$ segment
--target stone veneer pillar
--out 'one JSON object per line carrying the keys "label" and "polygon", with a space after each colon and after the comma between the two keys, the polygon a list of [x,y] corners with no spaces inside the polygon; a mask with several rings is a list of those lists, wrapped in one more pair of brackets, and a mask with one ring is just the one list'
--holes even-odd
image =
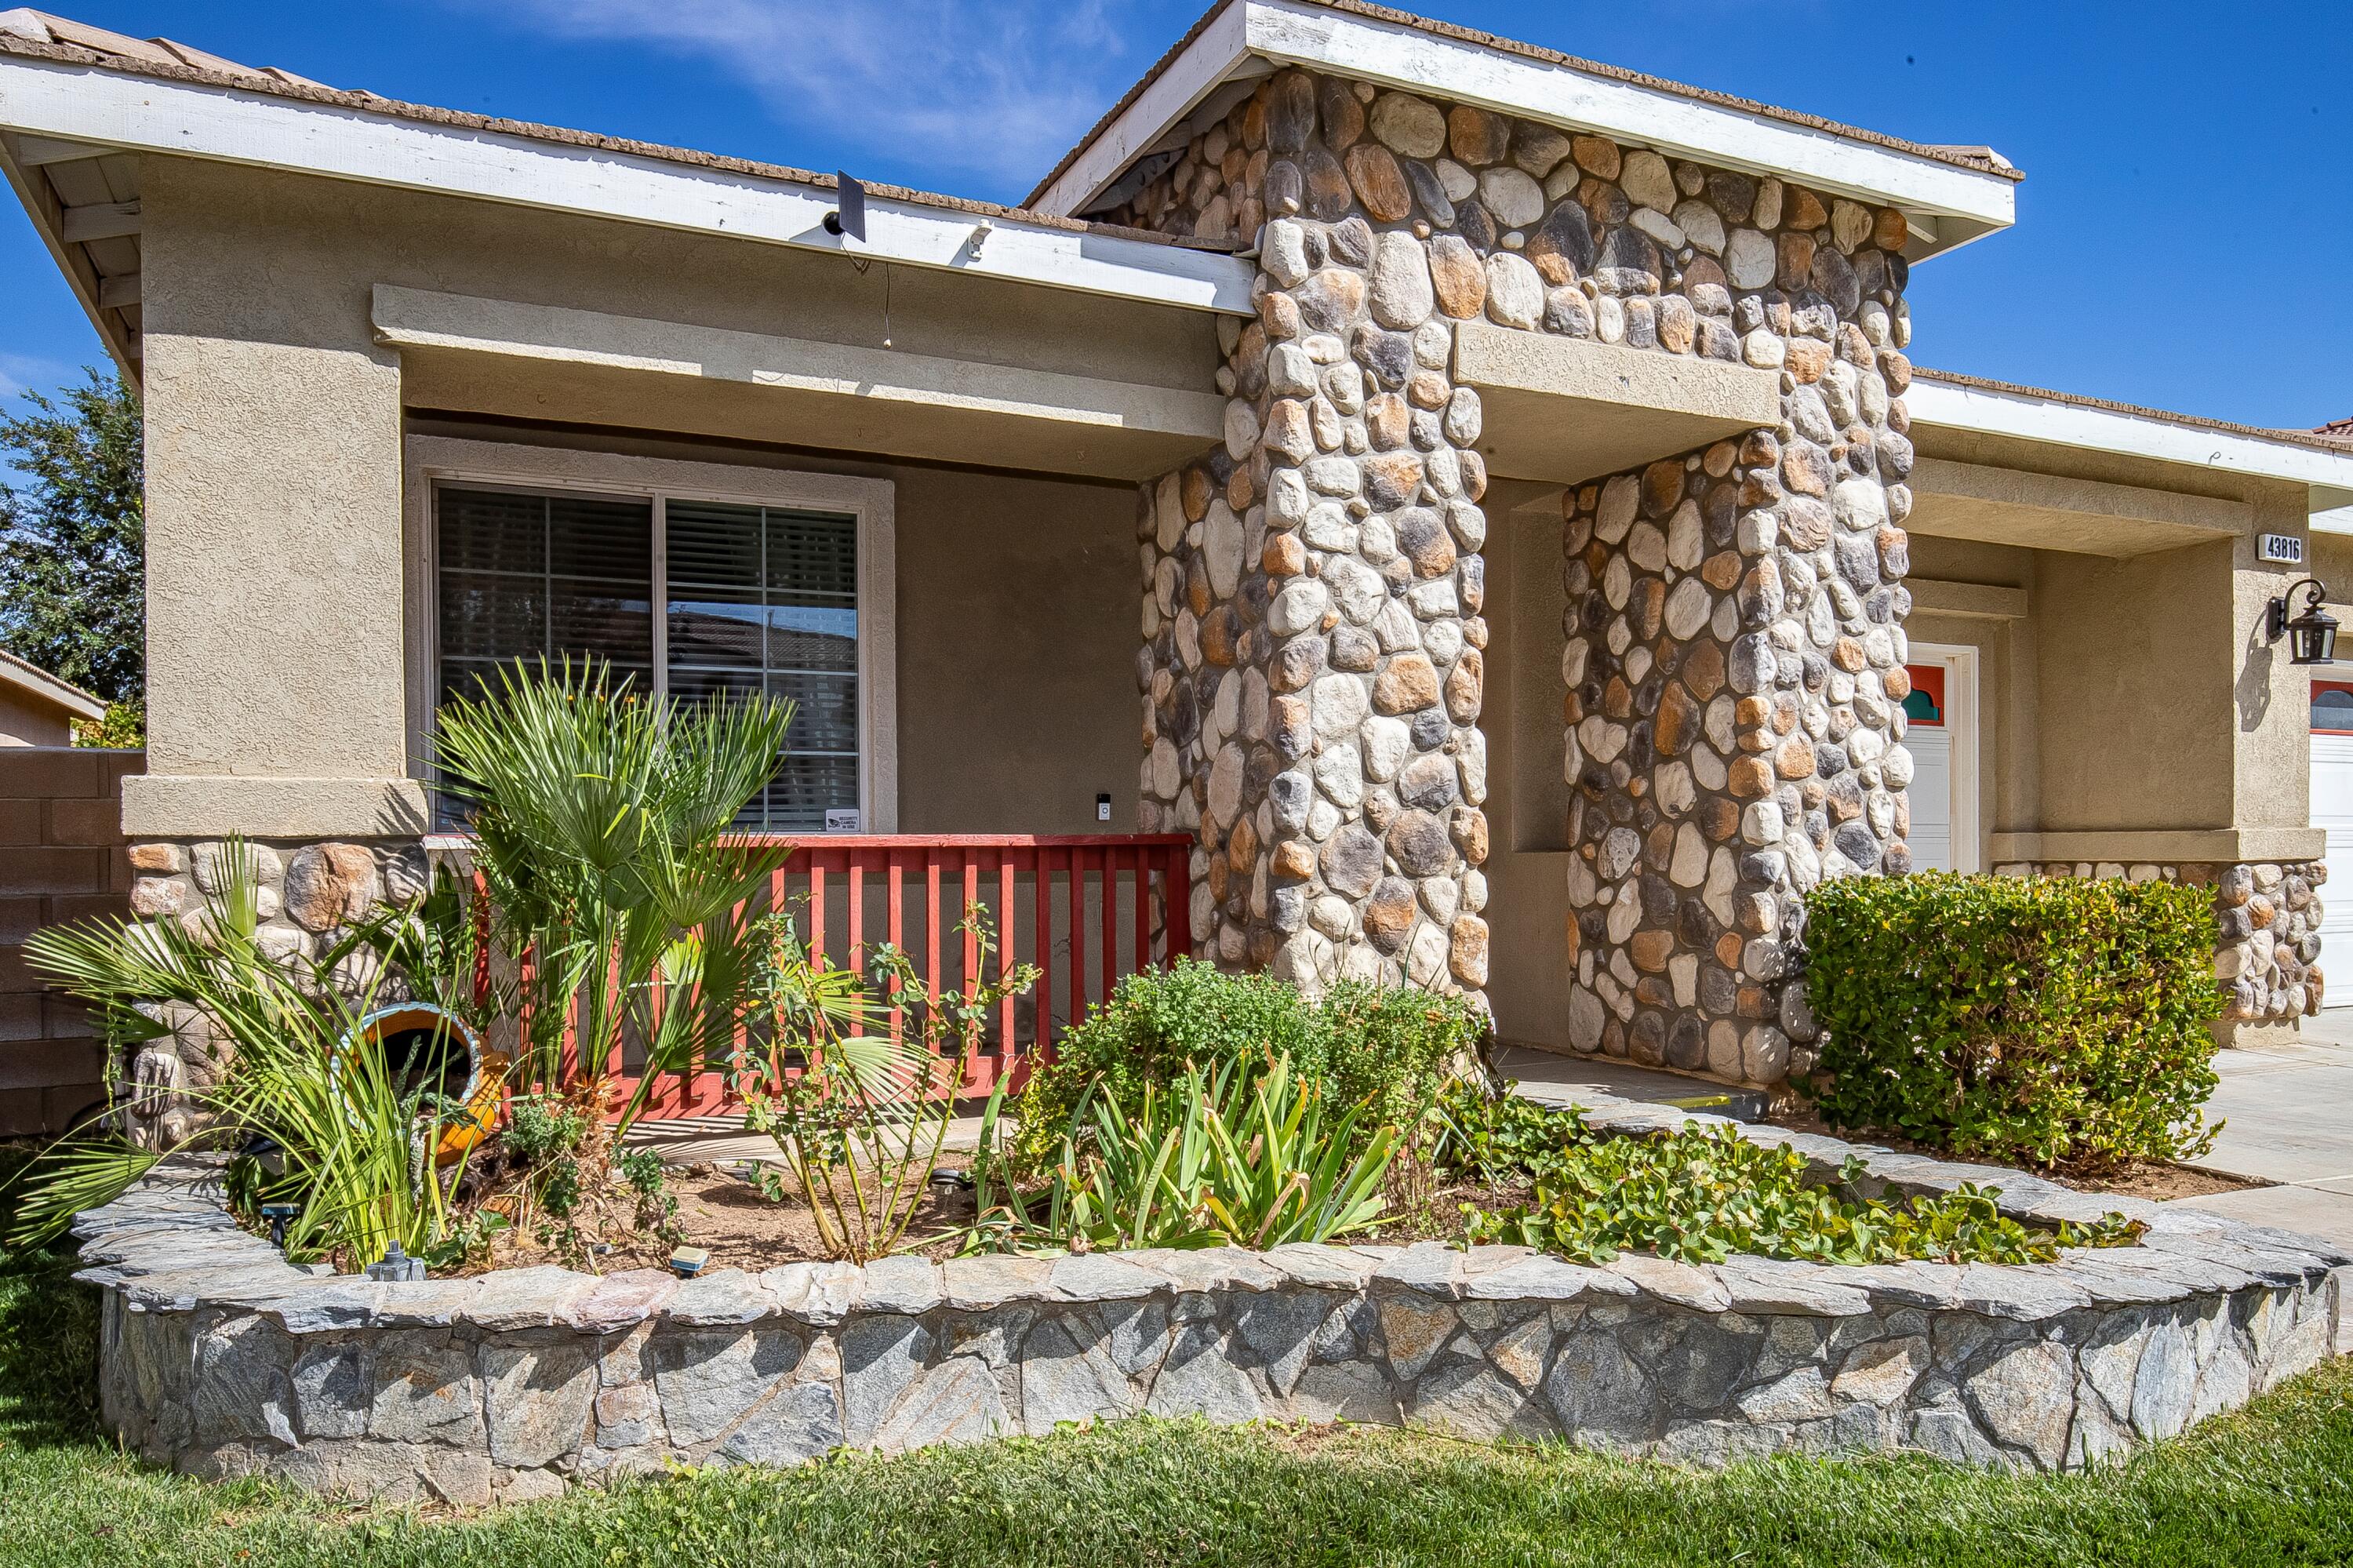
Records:
{"label": "stone veneer pillar", "polygon": [[1194,932],[1219,962],[1266,969],[1310,991],[1351,977],[1477,992],[1486,983],[1485,741],[1477,728],[1483,683],[1483,463],[1473,448],[1482,418],[1477,394],[1451,384],[1452,330],[1440,313],[1427,252],[1410,233],[1378,234],[1359,216],[1326,227],[1282,218],[1265,227],[1255,323],[1228,332],[1222,384],[1230,394],[1224,449],[1146,489],[1142,510],[1145,823],[1197,832]]}
{"label": "stone veneer pillar", "polygon": [[1478,988],[1485,978],[1482,567],[1479,399],[1450,381],[1456,323],[1470,321],[1776,371],[1783,396],[1778,427],[1569,492],[1564,501],[1566,774],[1573,784],[1568,1034],[1580,1048],[1767,1084],[1799,1067],[1813,1028],[1786,969],[1805,891],[1824,875],[1907,868],[1903,726],[1908,365],[1903,215],[1462,106],[1288,69],[1267,79],[1111,217],[1201,238],[1257,237],[1259,320],[1226,334],[1219,387],[1231,397],[1225,450],[1148,488],[1142,511],[1145,820],[1200,833],[1195,928],[1222,962],[1269,966],[1305,984],[1356,973]]}

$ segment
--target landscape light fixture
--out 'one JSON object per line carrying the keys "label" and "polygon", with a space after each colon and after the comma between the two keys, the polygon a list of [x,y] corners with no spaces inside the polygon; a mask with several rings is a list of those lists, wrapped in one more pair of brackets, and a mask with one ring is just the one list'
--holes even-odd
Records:
{"label": "landscape light fixture", "polygon": [[[2334,644],[2339,622],[2320,607],[2327,590],[2318,579],[2308,577],[2295,584],[2268,605],[2267,626],[2269,640],[2275,642],[2284,635],[2290,638],[2291,665],[2306,666],[2334,663]],[[2303,613],[2291,616],[2291,601],[2299,590],[2307,590]]]}
{"label": "landscape light fixture", "polygon": [[824,217],[823,226],[828,232],[837,237],[846,236],[864,242],[867,238],[865,207],[865,188],[862,183],[844,173],[838,173],[838,208]]}

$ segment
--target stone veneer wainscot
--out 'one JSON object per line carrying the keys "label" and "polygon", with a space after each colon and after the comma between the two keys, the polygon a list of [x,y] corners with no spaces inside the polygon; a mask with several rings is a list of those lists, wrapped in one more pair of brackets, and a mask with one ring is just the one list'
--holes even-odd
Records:
{"label": "stone veneer wainscot", "polygon": [[2231,987],[2221,1022],[2225,1028],[2285,1024],[2322,1011],[2326,978],[2319,965],[2324,906],[2316,892],[2327,882],[2327,866],[2318,863],[2005,863],[1996,867],[1998,874],[2168,881],[2213,888],[2217,929],[2216,976]]}
{"label": "stone veneer wainscot", "polygon": [[[270,956],[315,955],[337,933],[385,902],[405,904],[429,890],[431,870],[420,839],[365,842],[253,841],[247,847],[257,885],[259,948]],[[215,1034],[200,1013],[179,1003],[157,1003],[152,1011],[173,1033],[139,1045],[126,1066],[135,1091],[124,1118],[126,1134],[144,1148],[174,1147],[195,1130],[201,1112],[184,1091],[210,1088],[221,1081],[235,1059],[234,1043]],[[194,936],[208,928],[208,901],[226,889],[227,844],[222,840],[143,842],[132,847],[131,914],[148,920],[180,920]]]}

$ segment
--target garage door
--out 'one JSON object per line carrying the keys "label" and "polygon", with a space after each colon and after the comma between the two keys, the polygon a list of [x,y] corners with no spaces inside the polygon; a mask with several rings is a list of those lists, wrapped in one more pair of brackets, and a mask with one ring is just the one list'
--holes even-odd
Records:
{"label": "garage door", "polygon": [[1953,789],[1949,666],[1940,662],[1907,664],[1913,690],[1905,702],[1907,723],[1904,744],[1914,758],[1915,772],[1909,787],[1910,831],[1907,840],[1915,869],[1955,870],[1952,814]]}
{"label": "garage door", "polygon": [[[2322,933],[2324,972],[2331,969],[2333,953],[2339,964],[2353,960],[2353,682],[2315,681],[2312,687],[2310,824],[2327,832],[2326,858],[2331,869],[2347,876],[2347,885],[2325,890]],[[2353,983],[2329,986],[2324,1001],[2327,1008],[2353,1006]]]}

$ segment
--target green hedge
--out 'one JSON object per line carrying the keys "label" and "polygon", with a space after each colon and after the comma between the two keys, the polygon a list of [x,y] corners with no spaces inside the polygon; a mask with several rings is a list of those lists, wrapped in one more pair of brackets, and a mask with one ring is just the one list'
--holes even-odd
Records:
{"label": "green hedge", "polygon": [[2212,1141],[2198,1113],[2218,1081],[2211,1064],[2224,991],[2213,976],[2217,931],[2209,889],[2162,883],[1931,874],[1836,880],[1819,886],[1807,899],[1806,996],[1825,1035],[1811,1094],[1831,1126],[1891,1133],[1963,1154],[2095,1169],[2132,1159],[2174,1160],[2203,1153]]}

